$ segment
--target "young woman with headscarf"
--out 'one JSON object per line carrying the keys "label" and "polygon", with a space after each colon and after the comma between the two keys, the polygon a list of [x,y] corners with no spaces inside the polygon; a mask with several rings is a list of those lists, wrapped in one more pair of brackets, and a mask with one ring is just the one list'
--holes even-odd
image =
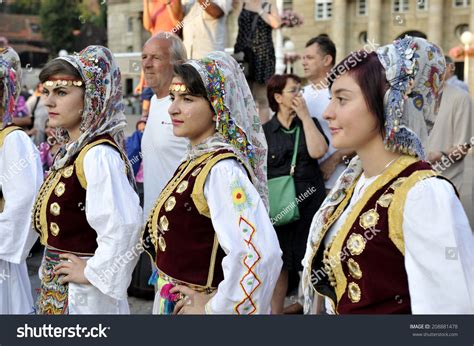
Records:
{"label": "young woman with headscarf", "polygon": [[90,46],[78,53],[55,59],[47,64],[40,74],[40,80],[43,84],[43,98],[49,113],[49,125],[57,128],[56,137],[63,145],[56,155],[50,172],[38,195],[33,212],[34,226],[46,250],[40,270],[41,288],[37,303],[38,314],[116,314],[129,313],[127,299],[127,289],[131,279],[131,274],[139,255],[138,250],[141,221],[141,210],[138,197],[134,189],[133,173],[123,148],[123,130],[126,125],[122,101],[120,72],[109,49],[101,46]]}
{"label": "young woman with headscarf", "polygon": [[437,174],[424,159],[423,147],[418,134],[424,134],[432,124],[440,103],[444,79],[445,63],[441,49],[424,39],[407,37],[369,53],[360,51],[345,58],[333,71],[335,77],[330,84],[332,99],[324,115],[333,133],[333,143],[336,148],[353,148],[357,153],[325,200],[312,222],[305,255],[303,280],[306,313],[367,314],[436,314],[473,313],[474,244],[472,233],[462,206],[451,183]]}
{"label": "young woman with headscarf", "polygon": [[0,184],[1,188],[0,215],[0,314],[25,314],[33,312],[33,301],[26,263],[26,259],[37,238],[36,234],[31,231],[31,220],[30,213],[37,193],[43,180],[39,154],[30,138],[20,127],[13,125],[12,118],[15,111],[15,105],[21,90],[21,66],[19,56],[10,46],[6,48],[0,48],[0,114],[2,121],[0,128]]}
{"label": "young woman with headscarf", "polygon": [[186,157],[159,197],[148,219],[143,237],[144,245],[158,269],[154,274],[157,281],[157,292],[153,312],[160,314],[270,314],[270,301],[282,264],[280,247],[267,212],[266,159],[267,149],[264,135],[252,96],[241,69],[235,60],[223,52],[212,52],[201,60],[192,60],[174,67],[175,76],[170,87],[170,96],[173,102],[169,110],[175,136],[189,138],[189,145]]}

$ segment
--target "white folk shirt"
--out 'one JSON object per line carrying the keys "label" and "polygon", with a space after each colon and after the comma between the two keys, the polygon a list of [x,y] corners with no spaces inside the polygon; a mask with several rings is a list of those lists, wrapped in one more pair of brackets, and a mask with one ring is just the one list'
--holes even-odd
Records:
{"label": "white folk shirt", "polygon": [[3,145],[0,149],[0,183],[5,202],[4,209],[0,216],[0,314],[27,314],[33,312],[33,301],[26,263],[26,258],[38,236],[31,228],[31,211],[38,191],[43,181],[43,171],[38,152],[30,138],[22,131],[16,130],[6,136]]}
{"label": "white folk shirt", "polygon": [[154,95],[151,100],[149,115],[147,123],[142,140],[142,144],[144,187],[144,211],[143,216],[146,221],[152,208],[159,195],[166,184],[172,177],[184,156],[186,152],[188,141],[187,139],[174,136],[173,132],[173,128],[168,110],[171,103],[169,96],[159,99]]}

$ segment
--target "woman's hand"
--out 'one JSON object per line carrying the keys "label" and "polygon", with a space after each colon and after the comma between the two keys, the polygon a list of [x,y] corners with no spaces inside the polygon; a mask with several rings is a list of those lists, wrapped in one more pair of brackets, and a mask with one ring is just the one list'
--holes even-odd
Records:
{"label": "woman's hand", "polygon": [[72,282],[80,284],[91,284],[84,275],[84,271],[87,261],[82,259],[75,255],[65,253],[67,254],[61,254],[59,258],[64,259],[68,261],[63,261],[54,267],[54,273],[60,275],[64,275],[61,279],[61,284]]}
{"label": "woman's hand", "polygon": [[293,98],[292,101],[292,108],[296,113],[299,119],[302,121],[312,118],[311,117],[305,101],[302,95],[300,94],[299,94]]}
{"label": "woman's hand", "polygon": [[215,293],[212,294],[200,293],[189,288],[189,287],[180,285],[173,287],[170,291],[170,293],[180,293],[184,298],[178,301],[175,306],[173,314],[195,314],[193,315],[201,314],[205,314],[205,306]]}

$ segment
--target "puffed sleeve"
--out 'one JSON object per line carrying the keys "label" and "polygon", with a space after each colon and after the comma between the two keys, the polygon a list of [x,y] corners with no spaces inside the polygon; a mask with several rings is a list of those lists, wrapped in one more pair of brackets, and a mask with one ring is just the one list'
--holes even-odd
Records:
{"label": "puffed sleeve", "polygon": [[204,192],[210,211],[213,226],[220,244],[226,255],[222,262],[224,279],[218,286],[217,292],[206,306],[206,313],[221,314],[268,314],[272,311],[270,304],[276,282],[282,268],[281,252],[276,234],[265,207],[258,193],[249,179],[242,166],[236,160],[223,160],[216,164],[212,169],[205,183]]}
{"label": "puffed sleeve", "polygon": [[474,241],[472,231],[463,208],[452,187],[448,182],[434,177],[418,182],[408,193],[404,210],[403,230],[405,243],[405,263],[408,279],[412,313],[417,314],[469,314],[474,312],[473,300],[474,296]]}
{"label": "puffed sleeve", "polygon": [[34,202],[38,191],[43,181],[43,173],[38,151],[29,137],[22,131],[16,130],[6,136],[0,152],[0,181],[2,193],[5,200],[4,208],[0,215],[0,259],[17,264],[26,259],[27,255],[37,238],[37,234],[31,228],[31,215]]}
{"label": "puffed sleeve", "polygon": [[86,214],[88,222],[97,233],[97,248],[94,255],[87,262],[84,273],[89,282],[96,287],[103,293],[115,299],[125,299],[127,295],[127,289],[131,281],[131,275],[139,257],[141,247],[139,241],[142,213],[139,203],[139,198],[129,183],[125,171],[125,165],[119,153],[110,146],[102,144],[91,148],[84,157],[84,170],[87,182],[86,201]]}

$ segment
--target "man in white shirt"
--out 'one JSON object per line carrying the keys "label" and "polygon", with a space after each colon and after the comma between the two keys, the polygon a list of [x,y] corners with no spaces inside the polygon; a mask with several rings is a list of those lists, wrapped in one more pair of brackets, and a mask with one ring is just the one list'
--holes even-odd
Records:
{"label": "man in white shirt", "polygon": [[153,89],[155,95],[152,96],[147,124],[142,140],[142,145],[144,184],[144,217],[146,221],[155,202],[165,185],[173,175],[185,153],[187,146],[187,140],[173,136],[173,130],[168,111],[171,101],[169,97],[169,89],[173,76],[173,63],[186,60],[186,51],[182,42],[179,37],[171,33],[160,32],[145,43],[142,53],[142,66],[147,86]]}
{"label": "man in white shirt", "polygon": [[334,185],[338,177],[346,167],[344,160],[354,155],[352,150],[336,150],[332,145],[332,136],[327,121],[323,118],[323,114],[330,101],[330,97],[327,80],[327,75],[335,64],[336,50],[334,43],[327,35],[320,35],[309,40],[306,45],[303,56],[303,63],[304,73],[309,82],[309,84],[303,88],[303,96],[305,100],[311,116],[318,120],[326,136],[330,142],[328,151],[322,158],[318,160],[325,183],[326,190],[330,190]]}
{"label": "man in white shirt", "polygon": [[459,80],[456,74],[455,73],[455,66],[454,61],[451,57],[447,56],[445,56],[446,64],[446,84],[454,85],[455,86],[459,88],[460,88],[468,93],[470,93],[468,85],[463,81]]}
{"label": "man in white shirt", "polygon": [[226,38],[227,34],[226,21],[227,16],[231,9],[232,5],[232,0],[181,0],[181,7],[184,14],[184,18],[182,23],[184,43],[189,59],[198,59],[202,58],[208,53],[212,51],[224,51]]}

